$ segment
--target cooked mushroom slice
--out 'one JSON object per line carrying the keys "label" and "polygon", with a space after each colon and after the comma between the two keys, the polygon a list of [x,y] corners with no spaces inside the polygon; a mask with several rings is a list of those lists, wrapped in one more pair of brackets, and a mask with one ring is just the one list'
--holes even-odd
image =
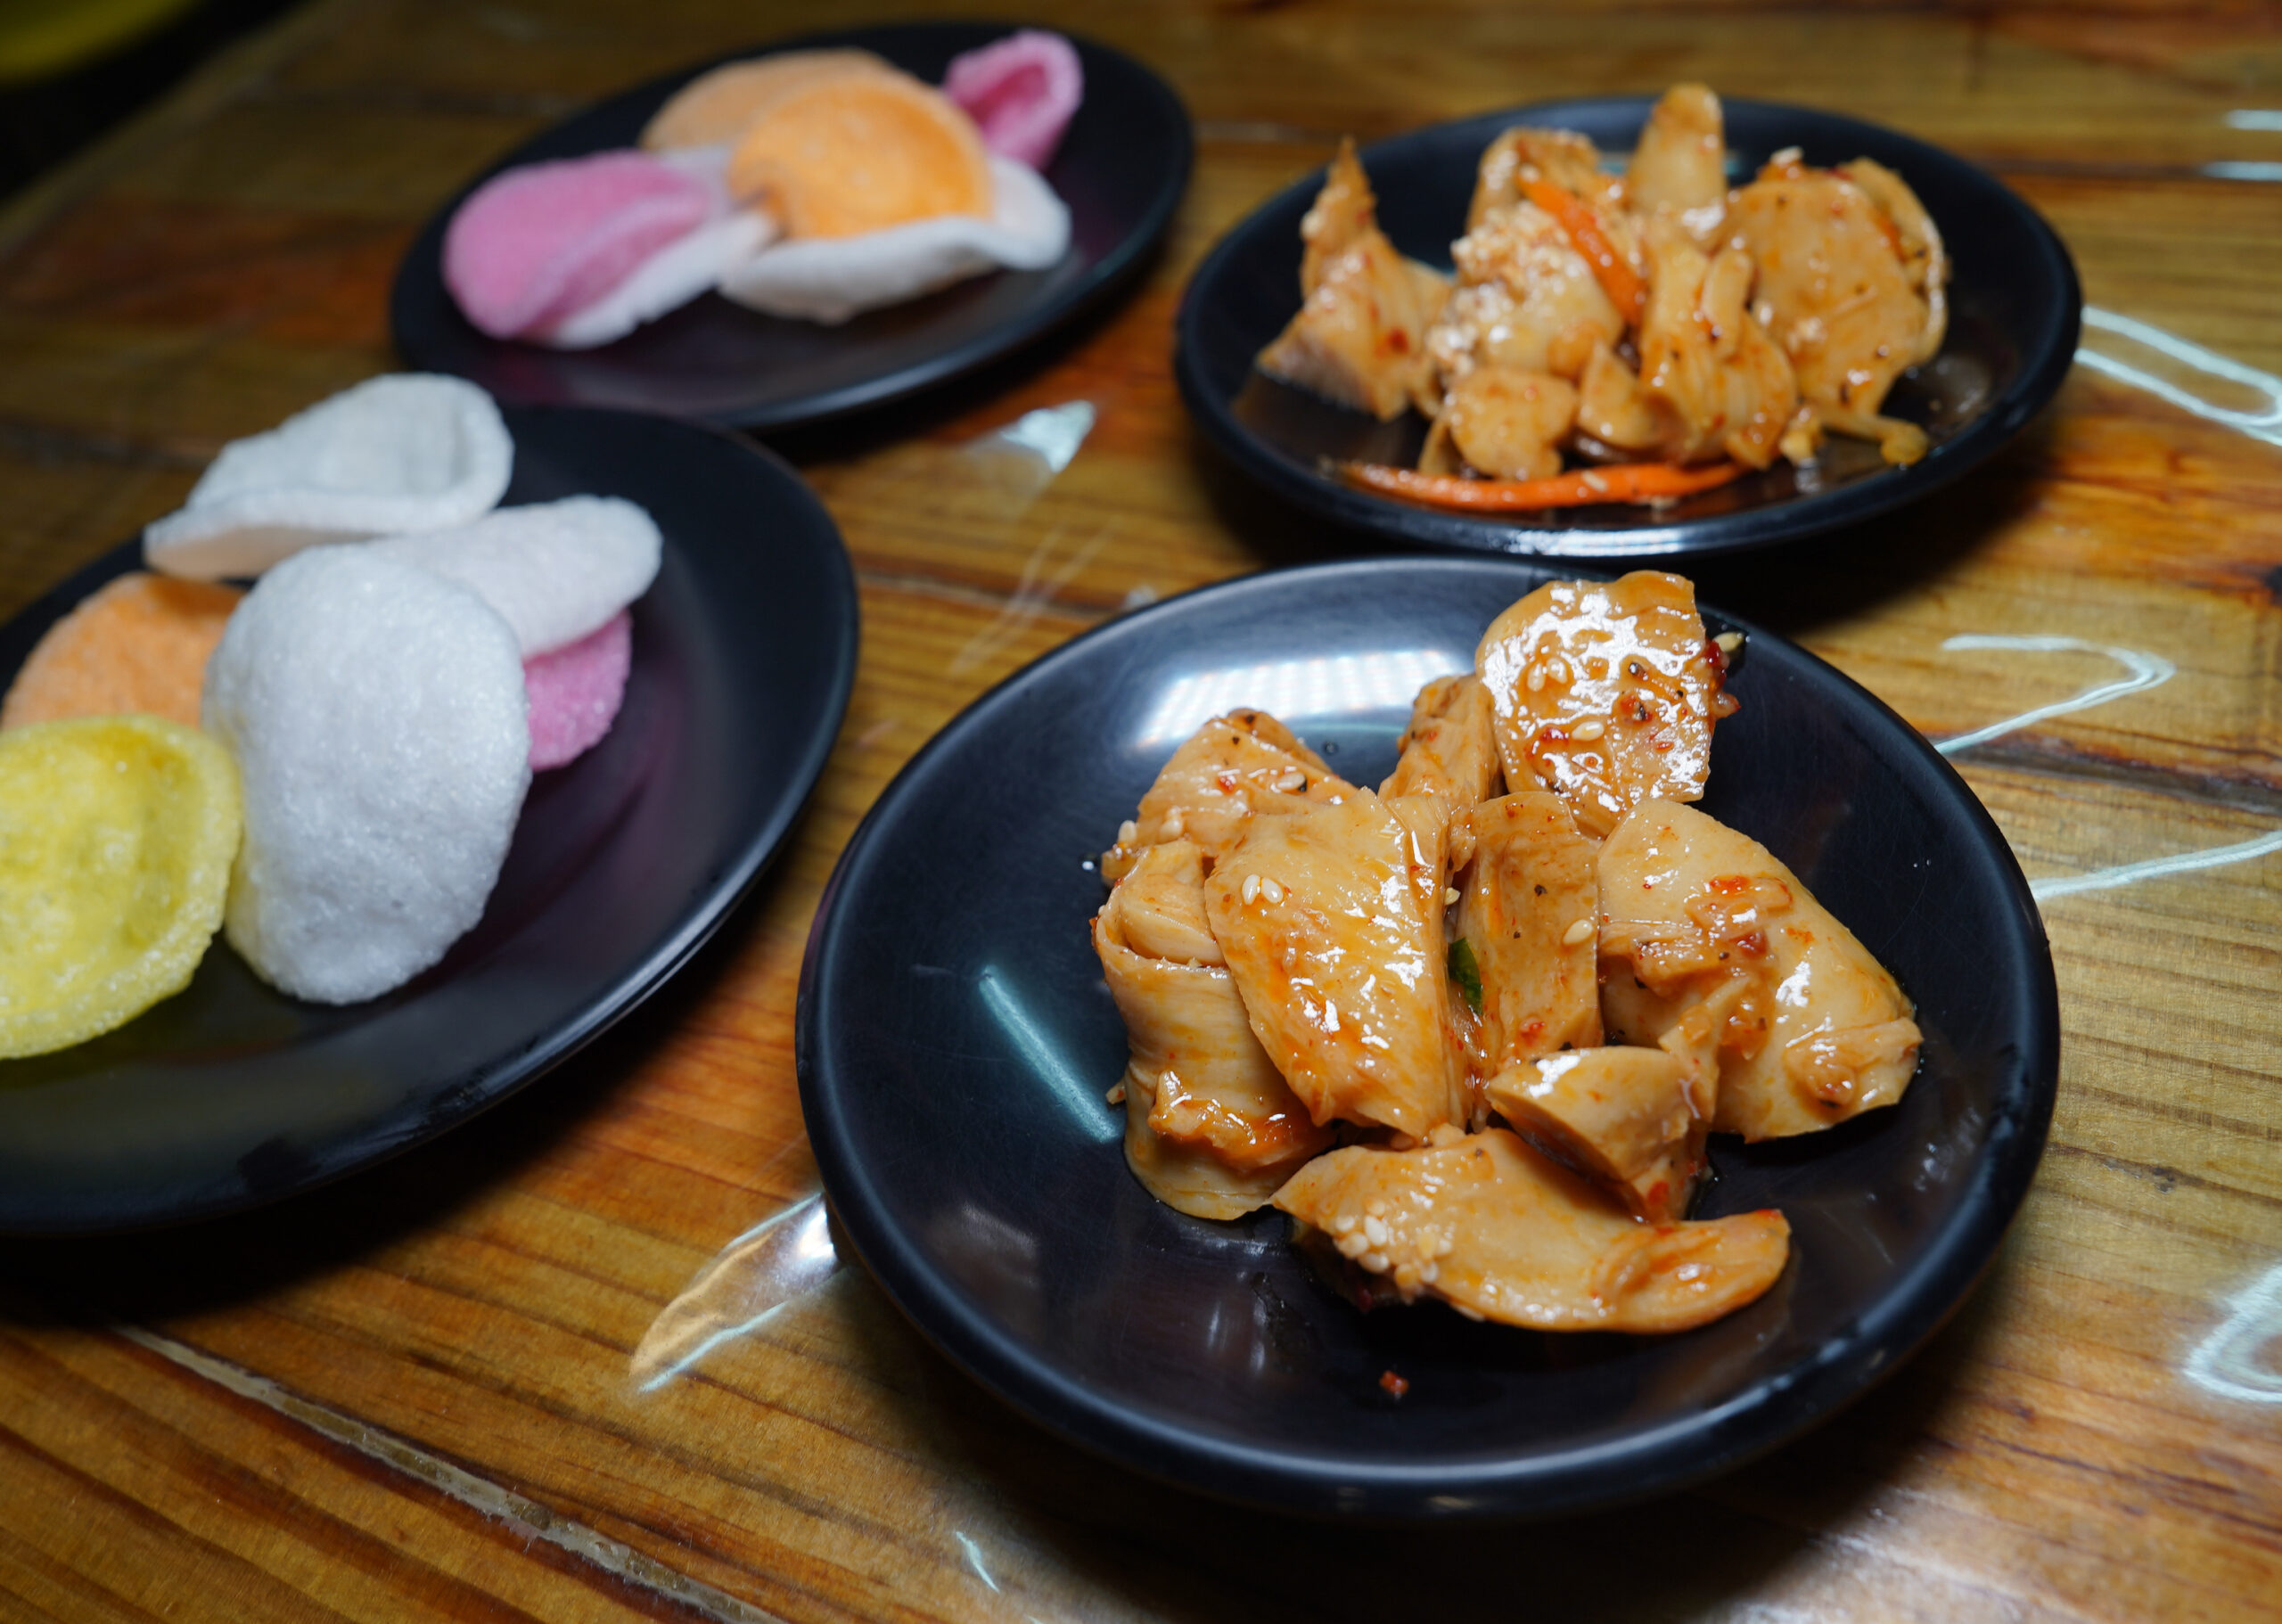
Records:
{"label": "cooked mushroom slice", "polygon": [[[1494,729],[1494,711],[1487,691],[1477,677],[1468,674],[1435,679],[1424,686],[1415,700],[1410,722],[1400,740],[1400,757],[1394,772],[1378,788],[1381,797],[1426,795],[1437,798],[1449,819],[1497,794],[1501,780]],[[1472,856],[1471,844],[1458,848],[1458,828],[1453,824],[1448,865],[1454,871],[1463,867]]]}
{"label": "cooked mushroom slice", "polygon": [[1443,275],[1400,253],[1375,224],[1375,201],[1351,143],[1343,141],[1314,206],[1303,220],[1302,306],[1277,339],[1260,353],[1256,363],[1263,373],[1386,421],[1400,415],[1414,398],[1431,400],[1432,390],[1424,333],[1448,291]]}
{"label": "cooked mushroom slice", "polygon": [[1601,969],[1612,998],[1604,1006],[1607,1025],[1633,1043],[1654,1041],[1697,1005],[1723,991],[1735,1001],[1721,1027],[1714,1128],[1755,1140],[1812,1131],[1899,1099],[1915,1070],[1921,1038],[1908,1000],[1876,959],[1764,847],[1688,807],[1659,800],[1643,804],[1610,835],[1597,865],[1605,923],[1600,937]]}
{"label": "cooked mushroom slice", "polygon": [[1547,479],[1561,471],[1560,445],[1568,439],[1575,421],[1579,392],[1572,384],[1548,373],[1499,365],[1475,365],[1447,390],[1439,424],[1446,427],[1451,446],[1467,466],[1494,479]]}
{"label": "cooked mushroom slice", "polygon": [[1665,1222],[1683,1216],[1704,1166],[1703,1144],[1710,1122],[1696,1114],[1689,1091],[1690,1073],[1683,1062],[1660,1048],[1597,1047],[1522,1062],[1490,1079],[1486,1090],[1489,1103],[1536,1146],[1605,1185],[1638,1217]]}
{"label": "cooked mushroom slice", "polygon": [[1457,283],[1427,330],[1426,341],[1441,384],[1446,391],[1479,366],[1506,366],[1528,373],[1547,373],[1574,381],[1597,344],[1613,344],[1622,338],[1627,323],[1564,227],[1549,213],[1523,201],[1495,209],[1481,219],[1452,248]]}
{"label": "cooked mushroom slice", "polygon": [[1838,172],[1861,187],[1896,230],[1902,265],[1911,285],[1927,303],[1927,322],[1918,341],[1915,361],[1921,364],[1937,356],[1947,330],[1946,291],[1950,267],[1939,229],[1913,191],[1898,173],[1866,157],[1838,166]]}
{"label": "cooked mushroom slice", "polygon": [[1367,1271],[1390,1278],[1402,1296],[1438,1295],[1470,1316],[1543,1330],[1680,1331],[1717,1319],[1761,1295],[1781,1274],[1788,1253],[1788,1225],[1771,1210],[1704,1221],[1652,1225],[1634,1220],[1605,1193],[1499,1128],[1461,1138],[1440,1131],[1433,1144],[1402,1152],[1353,1145],[1317,1158],[1276,1194],[1275,1206],[1331,1236],[1340,1253]]}
{"label": "cooked mushroom slice", "polygon": [[[1937,232],[1892,171],[1858,168],[1856,176],[1810,168],[1785,153],[1733,196],[1727,227],[1758,265],[1755,303],[1776,342],[1788,357],[1802,398],[1821,409],[1827,427],[1859,433],[1858,422],[1878,413],[1896,377],[1938,351],[1945,324],[1942,284],[1947,275]],[[1885,198],[1900,218],[1881,207],[1873,192]]]}
{"label": "cooked mushroom slice", "polygon": [[1454,826],[1454,844],[1470,839],[1474,853],[1462,889],[1457,923],[1476,967],[1481,990],[1482,1046],[1492,1071],[1561,1050],[1587,1048],[1602,1043],[1596,945],[1599,908],[1594,844],[1579,832],[1568,800],[1554,792],[1529,791],[1483,802]]}
{"label": "cooked mushroom slice", "polygon": [[1686,444],[1687,431],[1674,408],[1647,390],[1632,370],[1605,342],[1596,347],[1580,381],[1576,417],[1576,432],[1597,443],[1596,455],[1621,454],[1633,459],[1675,461]]}
{"label": "cooked mushroom slice", "polygon": [[1496,709],[1500,759],[1508,790],[1552,789],[1570,799],[1580,830],[1596,838],[1605,835],[1635,804],[1657,796],[1694,800],[1703,792],[1713,724],[1736,709],[1721,689],[1722,664],[1707,642],[1690,582],[1677,575],[1639,570],[1612,583],[1551,582],[1509,606],[1489,627],[1477,652],[1476,666]]}
{"label": "cooked mushroom slice", "polygon": [[1800,386],[1789,360],[1746,306],[1755,274],[1751,256],[1732,246],[1708,257],[1673,223],[1651,219],[1645,233],[1650,294],[1639,332],[1640,381],[1646,392],[1670,408],[1685,431],[1670,455],[1682,463],[1715,459],[1724,455],[1752,468],[1765,468],[1779,455],[1780,441],[1799,402]]}
{"label": "cooked mushroom slice", "polygon": [[1470,234],[1494,210],[1513,206],[1522,200],[1521,181],[1542,177],[1590,201],[1613,210],[1619,202],[1620,190],[1613,177],[1602,169],[1598,150],[1589,138],[1577,132],[1515,126],[1501,133],[1485,149],[1478,164],[1476,187],[1470,203],[1466,226]]}
{"label": "cooked mushroom slice", "polygon": [[1271,715],[1244,709],[1208,721],[1175,752],[1141,800],[1136,817],[1119,832],[1118,842],[1101,857],[1103,877],[1114,882],[1129,872],[1140,852],[1162,841],[1187,839],[1200,846],[1209,865],[1234,846],[1254,811],[1287,811],[1352,794],[1354,791]]}
{"label": "cooked mushroom slice", "polygon": [[1680,84],[1669,88],[1653,108],[1629,164],[1626,177],[1628,200],[1634,208],[1651,212],[1665,208],[1682,215],[1693,238],[1708,242],[1716,227],[1727,192],[1723,116],[1718,96],[1703,84]]}
{"label": "cooked mushroom slice", "polygon": [[1330,1144],[1330,1132],[1315,1125],[1260,1046],[1204,918],[1201,854],[1192,842],[1178,841],[1148,849],[1107,900],[1094,923],[1094,945],[1129,1035],[1129,1060],[1124,1077],[1127,1161],[1145,1188],[1175,1209],[1203,1218],[1231,1219],[1264,1203],[1294,1168]]}
{"label": "cooked mushroom slice", "polygon": [[1366,790],[1338,804],[1253,818],[1241,843],[1214,868],[1205,885],[1207,915],[1263,1046],[1318,1123],[1337,1118],[1421,1136],[1439,1123],[1463,1120],[1466,1107],[1463,1075],[1451,1038],[1442,916],[1442,814],[1439,803],[1421,796],[1383,800]]}

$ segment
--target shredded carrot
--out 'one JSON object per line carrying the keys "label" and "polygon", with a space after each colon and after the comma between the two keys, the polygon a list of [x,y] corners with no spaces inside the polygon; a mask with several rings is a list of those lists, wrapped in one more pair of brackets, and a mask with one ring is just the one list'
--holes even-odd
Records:
{"label": "shredded carrot", "polygon": [[1638,325],[1644,316],[1647,297],[1647,286],[1607,237],[1589,207],[1565,188],[1538,178],[1519,182],[1519,188],[1528,200],[1552,216],[1588,263],[1597,282],[1629,324]]}
{"label": "shredded carrot", "polygon": [[1733,461],[1691,469],[1668,463],[1614,464],[1525,480],[1480,480],[1454,476],[1428,475],[1386,465],[1349,462],[1336,464],[1341,477],[1360,488],[1432,506],[1474,512],[1522,512],[1614,503],[1641,503],[1684,496],[1727,484],[1748,471]]}

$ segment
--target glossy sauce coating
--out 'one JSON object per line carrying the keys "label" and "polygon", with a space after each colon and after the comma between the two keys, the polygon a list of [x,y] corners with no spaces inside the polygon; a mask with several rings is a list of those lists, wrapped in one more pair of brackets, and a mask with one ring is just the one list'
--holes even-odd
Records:
{"label": "glossy sauce coating", "polygon": [[1186,839],[1198,845],[1208,865],[1234,847],[1255,811],[1292,811],[1317,802],[1334,802],[1354,791],[1276,718],[1260,710],[1239,709],[1205,722],[1172,756],[1140,802],[1136,816],[1101,859],[1103,877],[1115,882],[1129,871],[1141,852],[1156,843]]}
{"label": "glossy sauce coating", "polygon": [[[1201,852],[1181,841],[1152,848],[1112,894],[1093,924],[1094,943],[1113,999],[1127,1027],[1130,1054],[1124,1079],[1127,1161],[1145,1188],[1177,1210],[1202,1218],[1233,1218],[1262,1204],[1296,1166],[1330,1144],[1330,1135],[1312,1122],[1253,1037],[1242,1001],[1204,924]],[[1186,956],[1189,947],[1211,950],[1209,957]]]}
{"label": "glossy sauce coating", "polygon": [[1569,798],[1580,830],[1603,837],[1638,803],[1658,796],[1687,800],[1700,797],[1709,772],[1711,738],[1716,720],[1733,712],[1734,701],[1722,693],[1722,665],[1707,643],[1690,582],[1677,575],[1638,570],[1612,583],[1558,582],[1541,586],[1507,609],[1487,628],[1475,663],[1495,708],[1498,745],[1506,785],[1510,790],[1551,789]]}
{"label": "glossy sauce coating", "polygon": [[1548,791],[1532,791],[1482,802],[1461,822],[1476,849],[1457,904],[1458,928],[1473,956],[1481,985],[1481,1044],[1486,1073],[1566,1049],[1585,1049],[1603,1042],[1595,947],[1599,910],[1594,844],[1579,833],[1567,800]]}
{"label": "glossy sauce coating", "polygon": [[1615,1193],[1638,1216],[1655,1222],[1683,1216],[1703,1168],[1703,1142],[1711,1124],[1696,1111],[1687,1065],[1662,1049],[1601,1047],[1551,1055],[1512,1067],[1490,1080],[1485,1090],[1490,1105],[1529,1141]]}
{"label": "glossy sauce coating", "polygon": [[1740,981],[1719,1044],[1720,1070],[1713,1128],[1754,1140],[1811,1131],[1900,1098],[1915,1070],[1920,1038],[1909,1003],[1884,966],[1763,846],[1686,806],[1660,800],[1641,806],[1603,845],[1597,863],[1605,923],[1600,939],[1605,1020],[1614,1041],[1654,1043],[1695,1004]]}
{"label": "glossy sauce coating", "polygon": [[1215,868],[1204,885],[1208,916],[1263,1046],[1318,1123],[1336,1119],[1389,1127],[1416,1136],[1465,1115],[1463,1077],[1451,1040],[1443,931],[1441,812],[1438,804],[1422,796],[1386,801],[1365,790],[1342,803],[1254,818],[1239,846]]}
{"label": "glossy sauce coating", "polygon": [[1494,1128],[1465,1137],[1437,1134],[1435,1143],[1402,1152],[1354,1145],[1319,1156],[1276,1194],[1275,1206],[1330,1235],[1343,1256],[1391,1282],[1403,1296],[1437,1295],[1473,1317],[1545,1330],[1679,1331],[1718,1318],[1762,1294],[1782,1273],[1788,1253],[1789,1226],[1778,1212],[1756,1211],[1704,1222],[1647,1224],[1636,1221],[1607,1194],[1533,1150],[1509,1131]]}

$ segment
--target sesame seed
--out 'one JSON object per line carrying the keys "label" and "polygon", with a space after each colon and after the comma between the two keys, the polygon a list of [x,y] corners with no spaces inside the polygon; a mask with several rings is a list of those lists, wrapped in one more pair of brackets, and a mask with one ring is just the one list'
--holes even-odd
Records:
{"label": "sesame seed", "polygon": [[1461,1315],[1470,1320],[1479,1323],[1483,1322],[1484,1315],[1462,1303],[1452,1302],[1451,1306]]}
{"label": "sesame seed", "polygon": [[1439,1278],[1439,1264],[1429,1260],[1419,1272],[1419,1277],[1422,1283],[1428,1285],[1435,1284]]}
{"label": "sesame seed", "polygon": [[1383,1218],[1387,1210],[1386,1204],[1383,1199],[1374,1197],[1367,1200],[1364,1208],[1365,1212],[1368,1217]]}
{"label": "sesame seed", "polygon": [[1389,1233],[1383,1220],[1375,1216],[1367,1216],[1363,1221],[1362,1231],[1373,1248],[1384,1248],[1388,1243]]}
{"label": "sesame seed", "polygon": [[1260,880],[1257,874],[1246,874],[1240,890],[1241,901],[1248,905],[1255,901],[1260,894]]}
{"label": "sesame seed", "polygon": [[1185,816],[1180,811],[1176,810],[1165,816],[1162,824],[1162,838],[1169,841],[1180,839],[1185,832]]}
{"label": "sesame seed", "polygon": [[1130,845],[1137,840],[1138,829],[1135,821],[1129,819],[1120,824],[1118,833],[1118,843],[1121,845]]}
{"label": "sesame seed", "polygon": [[1350,1233],[1338,1237],[1334,1240],[1334,1247],[1342,1256],[1351,1259],[1359,1258],[1370,1248],[1367,1242],[1361,1234]]}
{"label": "sesame seed", "polygon": [[1461,893],[1456,887],[1446,887],[1443,897],[1443,901],[1446,906],[1455,905],[1461,899]]}
{"label": "sesame seed", "polygon": [[1109,1088],[1104,1096],[1107,1103],[1112,1105],[1124,1104],[1127,1095],[1127,1091],[1124,1083],[1120,1082]]}
{"label": "sesame seed", "polygon": [[1419,1269],[1413,1264],[1407,1262],[1395,1266],[1393,1273],[1394,1281],[1399,1289],[1406,1292],[1413,1292],[1417,1290],[1421,1277]]}
{"label": "sesame seed", "polygon": [[1588,917],[1577,920],[1566,931],[1562,939],[1563,946],[1573,947],[1581,945],[1592,938],[1595,933],[1595,927],[1591,919]]}
{"label": "sesame seed", "polygon": [[1277,882],[1271,878],[1262,878],[1261,882],[1261,893],[1270,904],[1280,904],[1285,898],[1285,890]]}
{"label": "sesame seed", "polygon": [[1331,1225],[1332,1232],[1336,1235],[1343,1236],[1353,1232],[1357,1224],[1356,1215],[1352,1213],[1342,1213],[1336,1216]]}
{"label": "sesame seed", "polygon": [[1390,1259],[1383,1251],[1372,1250],[1364,1251],[1356,1260],[1366,1269],[1375,1274],[1385,1272],[1390,1266]]}
{"label": "sesame seed", "polygon": [[1439,1239],[1434,1249],[1434,1257],[1438,1259],[1449,1256],[1455,1251],[1455,1241],[1453,1236],[1446,1234]]}
{"label": "sesame seed", "polygon": [[1526,679],[1526,686],[1531,693],[1543,692],[1547,678],[1545,668],[1541,665],[1531,665]]}
{"label": "sesame seed", "polygon": [[1553,682],[1566,685],[1570,680],[1570,672],[1566,661],[1556,657],[1548,665],[1547,668],[1549,679]]}
{"label": "sesame seed", "polygon": [[1588,742],[1601,739],[1605,732],[1605,725],[1597,719],[1589,719],[1577,725],[1572,731],[1572,736],[1576,742]]}
{"label": "sesame seed", "polygon": [[1296,767],[1285,769],[1273,783],[1273,787],[1283,792],[1302,792],[1308,785],[1305,772]]}

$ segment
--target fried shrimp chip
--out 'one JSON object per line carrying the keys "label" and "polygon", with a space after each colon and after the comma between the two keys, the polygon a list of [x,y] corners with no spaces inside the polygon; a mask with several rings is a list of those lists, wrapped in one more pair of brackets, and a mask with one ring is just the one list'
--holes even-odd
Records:
{"label": "fried shrimp chip", "polygon": [[472,589],[409,564],[347,546],[312,549],[268,571],[236,612],[209,666],[204,697],[205,725],[231,751],[243,777],[245,841],[231,883],[225,926],[229,942],[262,979],[294,997],[339,1005],[380,996],[435,963],[479,919],[505,857],[529,778],[526,686],[513,629]]}
{"label": "fried shrimp chip", "polygon": [[231,758],[202,732],[160,718],[132,716],[44,722],[0,734],[0,1058],[16,1058],[64,1048],[114,1029],[187,986],[221,921],[241,825],[240,790]]}
{"label": "fried shrimp chip", "polygon": [[204,668],[242,593],[217,585],[132,572],[106,584],[50,628],[28,657],[0,705],[0,729],[79,717],[153,714],[193,726],[198,722]]}
{"label": "fried shrimp chip", "polygon": [[936,90],[904,74],[857,74],[821,79],[771,102],[741,137],[728,162],[727,185],[739,200],[764,199],[795,239],[843,237],[948,215],[991,217],[994,184],[982,141],[971,119]]}

